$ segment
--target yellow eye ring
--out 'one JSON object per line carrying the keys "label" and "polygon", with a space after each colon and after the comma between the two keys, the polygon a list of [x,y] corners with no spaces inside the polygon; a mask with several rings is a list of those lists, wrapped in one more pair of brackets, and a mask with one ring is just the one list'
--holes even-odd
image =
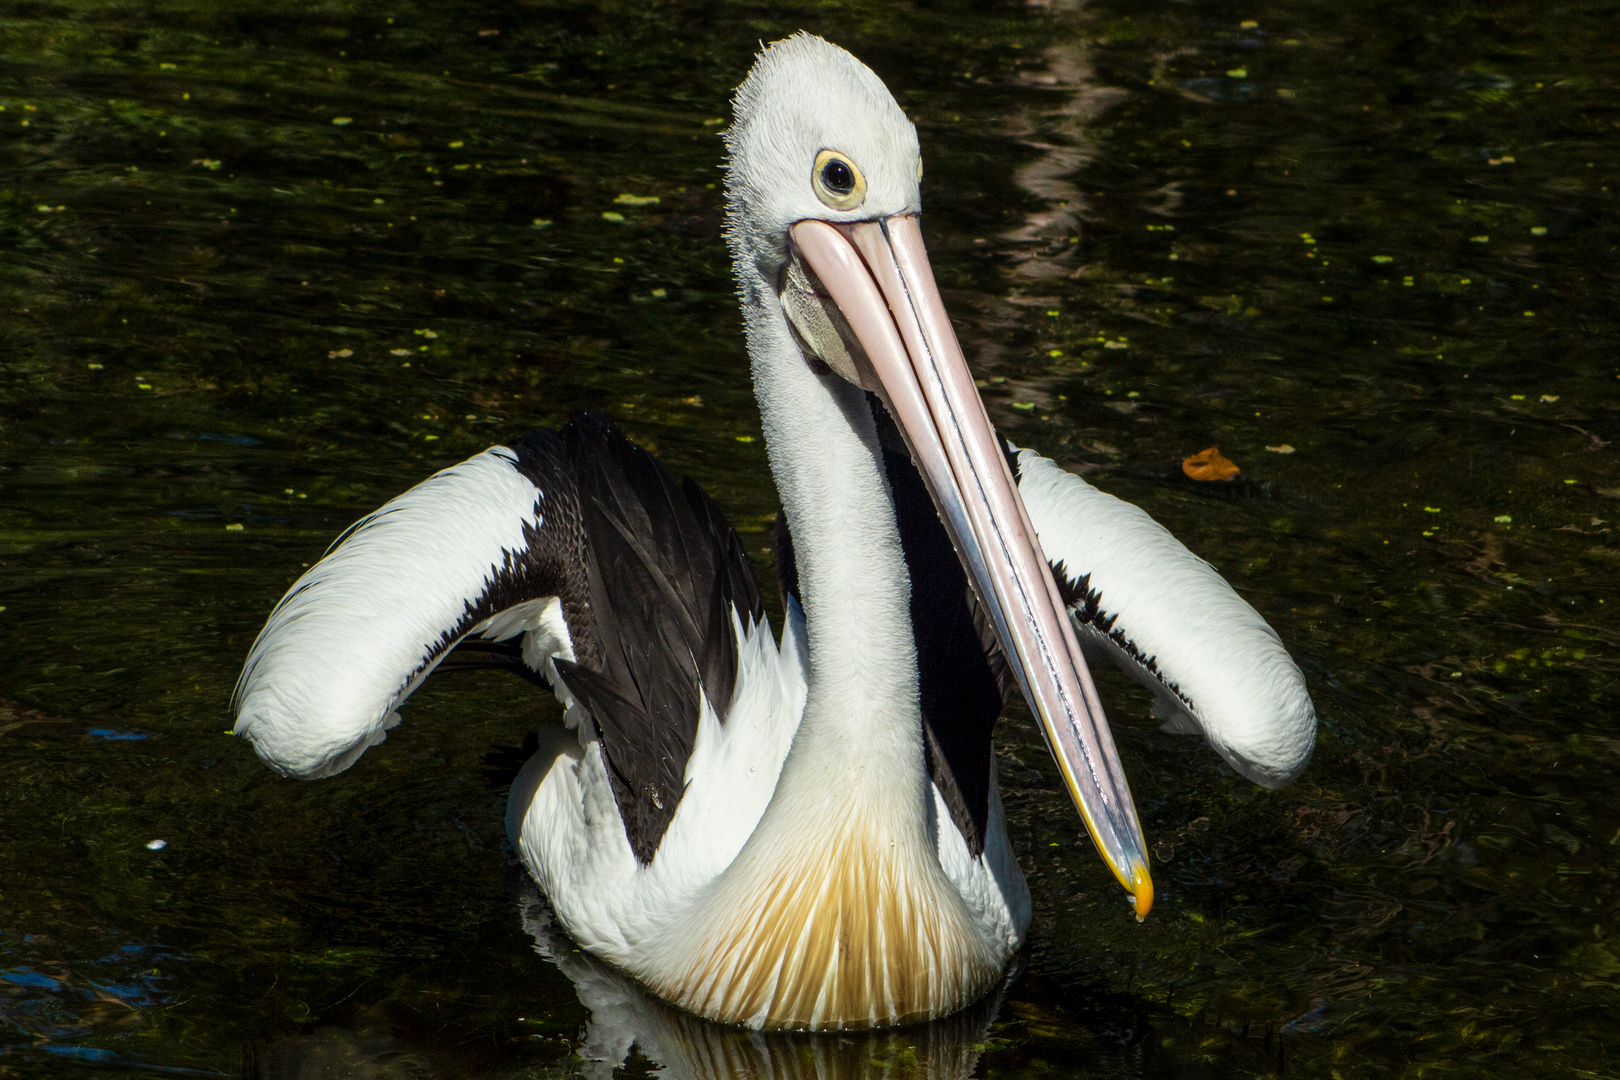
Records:
{"label": "yellow eye ring", "polygon": [[856,165],[845,155],[833,150],[823,149],[816,157],[812,174],[812,182],[818,198],[831,209],[844,211],[856,209],[864,202],[867,186],[864,176]]}

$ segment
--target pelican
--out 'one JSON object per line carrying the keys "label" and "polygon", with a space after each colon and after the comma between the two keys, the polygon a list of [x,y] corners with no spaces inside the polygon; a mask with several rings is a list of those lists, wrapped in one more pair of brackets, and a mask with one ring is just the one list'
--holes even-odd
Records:
{"label": "pelican", "polygon": [[1274,630],[1214,572],[1146,514],[996,435],[941,302],[920,233],[922,167],[916,132],[879,78],[845,50],[803,33],[765,47],[736,95],[727,148],[727,228],[769,461],[782,505],[776,545],[785,613],[780,639],[768,624],[744,549],[713,500],[591,413],[447,467],[358,522],[285,594],[251,648],[235,692],[235,729],[275,771],[312,779],[344,771],[399,722],[399,707],[458,643],[502,644],[562,702],[565,723],[547,726],[511,789],[507,827],[513,846],[573,942],[677,1007],[713,1020],[758,1029],[828,1030],[894,1026],[960,1011],[997,985],[1029,927],[1030,898],[1005,831],[991,733],[1011,686],[1023,692],[1089,833],[1141,919],[1154,899],[1146,843],[1085,657],[1108,656],[1149,689],[1167,730],[1198,734],[1237,771],[1265,788],[1285,785],[1307,764],[1316,722],[1304,680]]}

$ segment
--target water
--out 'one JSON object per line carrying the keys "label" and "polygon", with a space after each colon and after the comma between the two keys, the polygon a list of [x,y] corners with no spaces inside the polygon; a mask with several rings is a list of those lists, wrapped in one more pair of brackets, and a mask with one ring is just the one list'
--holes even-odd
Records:
{"label": "water", "polygon": [[[1036,6],[203,3],[58,3],[0,9],[0,776],[0,1076],[144,1071],[285,1077],[671,1074],[1296,1076],[1607,1075],[1619,984],[1615,701],[1620,502],[1614,188],[1619,183],[1613,3],[1124,3]],[[919,124],[927,168],[925,233],[967,352],[1004,429],[1150,511],[1223,572],[1272,622],[1305,670],[1323,723],[1317,758],[1299,783],[1274,795],[1240,782],[1204,749],[1153,730],[1142,694],[1106,673],[1101,680],[1155,857],[1158,907],[1135,926],[1018,710],[1001,727],[1003,787],[1037,905],[1026,969],[997,1002],[938,1028],[852,1040],[756,1040],[659,1011],[555,943],[503,844],[503,792],[484,780],[479,758],[555,711],[520,684],[444,675],[418,694],[390,741],[336,781],[279,781],[224,732],[235,671],[270,604],[345,524],[438,467],[586,406],[606,408],[636,438],[717,494],[770,578],[771,491],[719,232],[719,122],[757,44],[804,27],[851,47],[883,75]],[[1214,444],[1244,470],[1230,486],[1185,480],[1179,460]]]}

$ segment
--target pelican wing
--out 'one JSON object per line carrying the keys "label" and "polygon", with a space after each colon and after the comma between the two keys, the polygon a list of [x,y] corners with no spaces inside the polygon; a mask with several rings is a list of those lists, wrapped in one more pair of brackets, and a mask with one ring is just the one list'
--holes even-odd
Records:
{"label": "pelican wing", "polygon": [[1018,487],[1086,651],[1106,654],[1121,668],[1156,694],[1154,713],[1169,731],[1202,734],[1229,764],[1260,785],[1273,789],[1289,782],[1305,767],[1314,746],[1316,719],[1303,676],[1272,628],[1209,564],[1192,553],[1141,509],[1100,491],[1030,449],[1016,451]]}
{"label": "pelican wing", "polygon": [[[266,764],[285,775],[311,779],[342,772],[398,722],[397,709],[459,641],[473,633],[506,639],[538,625],[542,613],[533,602],[553,597],[578,616],[588,604],[578,542],[566,526],[579,516],[566,475],[546,477],[548,461],[499,445],[441,471],[356,523],[294,584],[272,612],[249,653],[235,691],[236,733],[247,737]],[[566,640],[566,628],[553,612],[553,621]]]}
{"label": "pelican wing", "polygon": [[496,641],[522,637],[522,662],[556,686],[574,724],[586,713],[601,744],[633,849],[649,861],[684,791],[684,775],[705,697],[723,720],[736,677],[738,627],[763,618],[756,587],[740,542],[715,504],[690,481],[680,481],[604,419],[586,414],[557,431],[533,431],[511,446],[495,446],[426,480],[359,521],[282,597],[250,650],[235,693],[236,727],[268,765],[285,775],[313,779],[343,771],[398,723],[398,708],[458,643],[473,636]]}

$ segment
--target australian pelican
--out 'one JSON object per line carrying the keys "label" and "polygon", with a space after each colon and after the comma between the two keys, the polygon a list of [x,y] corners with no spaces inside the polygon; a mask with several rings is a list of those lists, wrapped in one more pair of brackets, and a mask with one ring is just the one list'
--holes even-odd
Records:
{"label": "australian pelican", "polygon": [[1154,896],[1142,832],[1083,654],[1107,655],[1153,692],[1166,729],[1199,734],[1235,769],[1267,788],[1286,784],[1306,765],[1316,718],[1301,674],[1267,623],[1214,572],[1142,511],[1096,490],[1030,449],[1014,449],[993,430],[936,289],[919,231],[921,167],[916,132],[876,75],[845,51],[804,33],[765,48],[737,94],[729,132],[728,231],[769,458],[783,508],[776,541],[786,617],[779,641],[766,622],[745,551],[715,502],[592,414],[449,466],[360,521],[280,600],[252,648],[235,691],[236,729],[274,770],[308,779],[344,771],[399,721],[399,706],[461,641],[508,641],[565,705],[565,726],[550,727],[512,787],[507,821],[511,841],[574,941],[677,1006],[716,1020],[761,1028],[837,1029],[898,1024],[958,1011],[993,987],[1027,931],[1030,899],[1004,830],[991,733],[1010,686],[1024,693],[1098,850],[1145,916]]}

